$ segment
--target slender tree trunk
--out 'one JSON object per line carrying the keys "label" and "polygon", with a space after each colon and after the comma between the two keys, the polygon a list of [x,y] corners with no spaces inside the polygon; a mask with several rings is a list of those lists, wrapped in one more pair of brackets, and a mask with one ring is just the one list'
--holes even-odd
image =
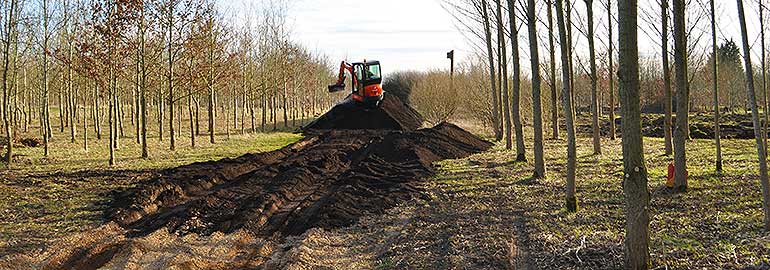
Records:
{"label": "slender tree trunk", "polygon": [[614,65],[613,61],[614,57],[613,52],[613,31],[612,24],[613,20],[612,13],[612,0],[607,0],[608,20],[608,36],[609,34],[608,43],[608,71],[609,93],[609,121],[610,119],[609,128],[609,136],[610,140],[615,140],[616,136],[615,113],[615,98],[614,75]]}
{"label": "slender tree trunk", "polygon": [[210,20],[210,45],[208,55],[209,60],[208,79],[208,88],[209,92],[208,99],[208,124],[210,144],[215,144],[215,107],[216,105],[215,98],[214,57],[214,48],[216,40],[214,34],[213,21]]}
{"label": "slender tree trunk", "polygon": [[164,110],[165,110],[164,105],[165,103],[164,99],[163,87],[164,89],[163,82],[163,74],[159,75],[159,81],[158,96],[157,103],[158,109],[157,107],[159,141],[163,142],[164,132]]}
{"label": "slender tree trunk", "polygon": [[99,106],[100,108],[99,97],[99,85],[97,81],[94,81],[93,109],[94,117],[94,128],[97,138],[97,140],[101,140],[101,127],[100,123],[101,120]]}
{"label": "slender tree trunk", "polygon": [[500,125],[499,109],[497,88],[492,47],[491,31],[488,12],[487,10],[488,6],[486,0],[482,0],[481,3],[482,17],[484,25],[485,35],[485,41],[487,49],[487,59],[489,67],[489,75],[491,90],[491,97],[493,106],[492,111],[492,123],[495,136],[495,139],[499,141],[503,137],[502,131],[498,128]]}
{"label": "slender tree trunk", "polygon": [[57,94],[58,98],[58,105],[59,111],[58,109],[59,114],[60,126],[60,133],[64,133],[65,125],[65,117],[64,112],[65,110],[63,102],[62,97],[63,88],[61,84],[59,86],[59,90]]}
{"label": "slender tree trunk", "polygon": [[556,0],[556,5],[557,21],[561,46],[562,70],[562,99],[563,111],[566,119],[567,135],[567,163],[566,186],[566,207],[569,212],[573,212],[577,211],[578,206],[577,202],[575,178],[576,174],[576,143],[574,121],[572,100],[570,95],[571,83],[571,74],[569,68],[569,44],[567,40],[567,36],[564,13],[563,0]]}
{"label": "slender tree trunk", "polygon": [[174,5],[172,1],[169,8],[167,16],[168,16],[168,25],[167,23],[168,31],[168,72],[168,81],[167,79],[168,87],[168,96],[169,116],[169,120],[170,150],[175,150],[175,142],[174,119],[174,68],[173,35],[173,31],[174,23],[173,19],[174,15]]}
{"label": "slender tree trunk", "polygon": [[[512,105],[511,110],[516,138],[516,153],[517,151],[516,161],[526,161],[524,140],[523,135],[523,130],[520,113],[520,85],[521,87],[519,53],[518,30],[515,13],[509,11],[509,20],[511,31],[512,62],[513,64],[512,80],[513,88],[512,86],[511,101]],[[508,3],[509,10],[515,10],[513,0],[509,0]]]}
{"label": "slender tree trunk", "polygon": [[670,155],[673,153],[672,138],[672,93],[669,58],[668,37],[668,0],[661,0],[662,24],[662,56],[664,93],[665,97],[664,104],[664,110],[665,114],[664,121],[664,146],[666,155]]}
{"label": "slender tree trunk", "polygon": [[86,116],[85,116],[87,112],[86,105],[87,104],[85,100],[84,98],[84,100],[82,109],[83,117],[83,143],[83,148],[85,152],[89,152],[88,143],[88,136]]}
{"label": "slender tree trunk", "polygon": [[506,149],[512,149],[512,127],[510,113],[511,112],[510,105],[508,81],[507,77],[508,75],[506,46],[504,33],[505,29],[502,18],[502,0],[496,0],[497,12],[497,34],[499,59],[498,60],[498,69],[501,86],[500,90],[502,94],[502,100],[501,98],[503,112],[504,130],[505,134],[504,136]]}
{"label": "slender tree trunk", "polygon": [[287,86],[285,81],[283,84],[282,98],[283,116],[284,128],[288,128],[288,117],[287,113],[288,109],[287,104]]}
{"label": "slender tree trunk", "polygon": [[146,82],[147,76],[147,68],[145,60],[146,41],[145,10],[146,7],[142,6],[140,14],[140,68],[141,72],[140,81],[140,91],[141,119],[141,157],[148,160],[149,156],[147,142],[147,107],[146,92],[147,86]]}
{"label": "slender tree trunk", "polygon": [[[116,87],[117,87],[116,83],[115,66],[114,62],[116,58],[115,49],[114,33],[110,32],[109,49],[109,54],[110,58],[108,62],[109,83],[108,90],[109,115],[108,119],[109,131],[109,165],[112,166],[116,164],[115,150],[117,143],[115,125],[113,124],[115,117],[115,112],[114,108]],[[114,11],[114,7],[110,6],[109,8],[110,16],[109,20],[112,21],[112,15]]]}
{"label": "slender tree trunk", "polygon": [[[4,129],[7,143],[6,148],[6,152],[4,156],[4,161],[6,164],[6,168],[10,170],[13,158],[13,140],[12,125],[13,113],[10,106],[9,101],[11,97],[11,87],[9,84],[9,76],[11,65],[11,58],[15,58],[17,52],[11,52],[12,43],[13,43],[16,30],[16,17],[15,13],[17,10],[18,0],[11,0],[5,14],[6,19],[4,32],[5,42],[3,42],[3,73],[2,71],[3,102],[2,106]],[[15,62],[14,64],[14,72],[16,72]]]}
{"label": "slender tree trunk", "polygon": [[764,8],[763,1],[759,0],[758,5],[759,12],[760,32],[761,57],[762,89],[763,102],[762,103],[764,115],[763,127],[762,137],[763,135],[763,144],[765,148],[765,153],[767,153],[768,141],[768,120],[770,119],[768,110],[767,85],[766,55],[765,40],[764,15]]}
{"label": "slender tree trunk", "polygon": [[43,36],[44,34],[43,41],[42,56],[43,60],[42,83],[42,103],[43,107],[41,110],[43,117],[41,123],[41,127],[43,136],[44,152],[45,157],[49,157],[49,137],[51,132],[50,127],[48,111],[48,72],[49,30],[48,0],[43,0]]}
{"label": "slender tree trunk", "polygon": [[555,51],[554,40],[553,14],[552,15],[553,4],[552,0],[547,0],[548,33],[549,40],[550,64],[550,79],[551,101],[551,119],[552,135],[553,139],[559,139],[559,131],[558,108],[557,102],[556,77]]}
{"label": "slender tree trunk", "polygon": [[675,69],[675,79],[677,94],[676,127],[674,131],[674,157],[675,163],[674,186],[677,191],[686,191],[687,187],[686,147],[685,147],[688,125],[689,99],[687,82],[687,52],[685,30],[685,0],[673,0],[674,12],[674,17]]}
{"label": "slender tree trunk", "polygon": [[528,26],[530,50],[532,73],[532,99],[533,117],[534,139],[534,161],[535,165],[533,177],[537,179],[545,177],[546,171],[543,148],[543,130],[541,100],[541,83],[538,41],[536,24],[537,22],[535,0],[528,0],[527,12],[528,14]]}
{"label": "slender tree trunk", "polygon": [[648,269],[650,264],[649,245],[649,210],[650,194],[648,186],[643,147],[643,139],[641,131],[639,81],[637,6],[637,0],[621,0],[618,5],[619,31],[619,90],[621,102],[622,126],[622,146],[624,170],[623,188],[626,200],[626,230],[624,246],[625,250],[625,269]]}
{"label": "slender tree trunk", "polygon": [[719,95],[718,86],[718,46],[716,36],[716,26],[715,13],[714,0],[710,0],[712,40],[712,56],[713,60],[712,67],[712,83],[714,102],[714,137],[716,149],[716,162],[715,164],[717,173],[722,171],[722,155],[721,150],[720,127]]}
{"label": "slender tree trunk", "polygon": [[763,201],[762,205],[764,216],[764,222],[763,226],[766,231],[770,231],[770,181],[768,180],[767,159],[761,135],[761,127],[760,118],[757,106],[754,86],[753,69],[751,62],[750,46],[746,28],[746,22],[742,0],[737,0],[739,18],[741,29],[743,47],[747,94],[748,96],[752,112],[752,118],[754,129],[760,172],[760,180],[762,188],[762,195]]}
{"label": "slender tree trunk", "polygon": [[565,24],[567,36],[568,51],[569,59],[570,87],[570,97],[572,106],[572,110],[571,112],[573,120],[576,118],[576,110],[575,85],[574,60],[574,54],[572,29],[573,24],[571,18],[573,1],[567,1],[565,18],[566,20]]}
{"label": "slender tree trunk", "polygon": [[599,118],[599,106],[597,90],[597,74],[594,38],[593,7],[593,0],[584,0],[587,7],[588,34],[589,54],[590,67],[591,87],[591,104],[592,118],[593,140],[593,148],[595,156],[602,153],[601,152]]}

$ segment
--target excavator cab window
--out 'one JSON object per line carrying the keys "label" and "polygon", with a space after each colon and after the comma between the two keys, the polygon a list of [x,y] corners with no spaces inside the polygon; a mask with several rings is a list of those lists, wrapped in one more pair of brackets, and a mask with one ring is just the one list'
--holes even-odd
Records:
{"label": "excavator cab window", "polygon": [[376,80],[381,79],[380,65],[379,66],[379,63],[375,64],[367,65],[367,80]]}
{"label": "excavator cab window", "polygon": [[355,76],[357,81],[363,81],[364,79],[362,75],[363,71],[363,65],[359,64],[354,64],[354,68]]}

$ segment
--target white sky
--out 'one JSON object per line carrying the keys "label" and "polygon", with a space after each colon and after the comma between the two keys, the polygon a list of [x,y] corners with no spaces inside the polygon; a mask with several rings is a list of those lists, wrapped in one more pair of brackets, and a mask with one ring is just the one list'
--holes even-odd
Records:
{"label": "white sky", "polygon": [[[350,61],[371,60],[381,60],[385,73],[400,70],[427,70],[436,68],[447,69],[449,64],[445,53],[454,49],[458,62],[474,52],[473,47],[455,26],[456,22],[448,12],[442,8],[439,0],[293,0],[288,13],[288,21],[293,30],[292,37],[312,50],[326,54],[335,62],[345,59]],[[717,9],[718,43],[731,38],[742,48],[738,23],[736,0],[715,0]],[[755,62],[759,61],[759,21],[757,13],[758,0],[744,0],[750,37]],[[597,50],[606,50],[606,25],[607,15],[601,0],[595,0],[594,4],[596,36],[605,38],[597,41]],[[706,17],[697,24],[694,35],[703,35],[696,49],[700,53],[710,46],[710,18]],[[660,48],[644,32],[639,31],[640,49],[643,56],[660,57]],[[642,17],[645,10],[653,11],[658,21],[660,11],[656,0],[639,0],[640,29],[651,29]],[[219,0],[236,12],[248,5],[257,5],[264,0]],[[520,29],[522,67],[528,69],[528,54],[526,26]],[[587,54],[587,42],[585,36],[574,30],[578,54],[584,59]],[[573,20],[585,19],[585,5],[583,0],[572,0],[575,4]],[[698,3],[708,4],[708,0],[693,0],[688,8],[688,21],[696,16],[692,9],[708,8]],[[547,50],[546,39],[541,39],[541,60],[546,61]],[[543,1],[538,1],[540,11],[538,15],[543,21],[546,17]],[[547,35],[545,24],[539,24],[538,30],[543,38]],[[617,12],[617,1],[613,0],[613,15]],[[614,25],[614,37],[617,41],[617,25]],[[655,27],[659,27],[659,22],[655,22]]]}
{"label": "white sky", "polygon": [[294,37],[307,46],[325,53],[335,62],[340,60],[359,61],[365,59],[381,61],[384,72],[399,70],[424,70],[440,67],[444,68],[450,65],[445,53],[455,48],[457,54],[461,54],[467,45],[461,34],[455,28],[451,16],[442,8],[437,0],[396,0],[380,1],[358,0],[305,0],[293,5],[289,12],[290,20],[294,25]]}

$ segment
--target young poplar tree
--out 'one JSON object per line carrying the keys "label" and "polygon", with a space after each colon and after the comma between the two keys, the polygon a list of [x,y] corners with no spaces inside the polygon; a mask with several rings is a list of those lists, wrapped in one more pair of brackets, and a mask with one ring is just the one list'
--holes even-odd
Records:
{"label": "young poplar tree", "polygon": [[676,127],[674,130],[674,164],[675,162],[674,189],[680,192],[686,191],[687,187],[686,158],[686,144],[688,124],[689,98],[687,64],[687,49],[685,31],[685,0],[673,0],[674,36],[675,81],[677,93]]}
{"label": "young poplar tree", "polygon": [[564,115],[566,120],[567,136],[567,167],[565,191],[566,208],[569,212],[573,212],[577,211],[578,206],[577,202],[575,176],[576,178],[576,144],[574,119],[572,100],[570,93],[571,85],[571,79],[569,53],[569,44],[567,40],[567,33],[565,23],[565,18],[563,0],[556,0],[557,23],[559,31],[562,65],[562,104]]}
{"label": "young poplar tree", "polygon": [[512,53],[511,59],[513,71],[512,72],[512,81],[511,104],[512,102],[511,111],[516,139],[516,161],[526,161],[524,139],[520,113],[520,90],[521,86],[520,69],[519,45],[518,36],[518,25],[516,21],[516,17],[514,4],[514,0],[508,0],[510,34]]}
{"label": "young poplar tree", "polygon": [[761,135],[762,131],[760,117],[758,109],[754,83],[753,68],[751,61],[750,45],[747,33],[744,9],[742,0],[737,0],[739,20],[740,24],[743,47],[743,54],[745,70],[746,84],[746,89],[752,114],[752,118],[760,172],[760,180],[762,188],[762,195],[763,201],[762,205],[764,216],[764,222],[763,226],[766,231],[770,231],[770,181],[768,180],[767,159],[763,139]]}
{"label": "young poplar tree", "polygon": [[624,245],[625,263],[625,269],[648,269],[650,264],[649,245],[649,210],[650,194],[648,186],[643,147],[643,138],[641,132],[639,82],[637,6],[636,0],[622,0],[618,2],[619,34],[619,90],[621,103],[622,125],[622,146],[624,170],[623,186],[626,202],[626,228]]}
{"label": "young poplar tree", "polygon": [[541,82],[540,71],[539,52],[536,26],[537,22],[535,0],[528,0],[527,12],[528,16],[528,27],[531,65],[532,69],[532,101],[534,140],[534,173],[533,178],[545,178],[546,172],[543,149],[543,128],[542,119],[541,96]]}

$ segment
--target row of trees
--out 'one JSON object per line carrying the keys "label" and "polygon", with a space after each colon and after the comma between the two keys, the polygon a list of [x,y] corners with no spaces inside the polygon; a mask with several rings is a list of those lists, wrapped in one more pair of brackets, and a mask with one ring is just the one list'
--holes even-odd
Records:
{"label": "row of trees", "polygon": [[[505,140],[506,149],[513,149],[512,139],[516,140],[516,161],[525,161],[525,148],[520,111],[520,93],[522,84],[519,48],[519,18],[526,23],[529,43],[531,102],[531,116],[534,135],[534,179],[546,176],[543,158],[542,140],[544,135],[542,101],[544,97],[550,98],[551,137],[559,138],[559,120],[566,125],[566,157],[565,201],[568,211],[577,212],[575,119],[578,97],[590,97],[587,101],[592,120],[593,153],[601,155],[600,129],[602,109],[600,91],[606,93],[611,128],[608,137],[614,139],[615,100],[614,93],[618,91],[622,124],[624,172],[623,187],[626,198],[626,264],[628,269],[645,269],[649,267],[649,193],[643,151],[640,113],[647,83],[660,86],[661,91],[652,95],[665,114],[665,149],[667,155],[673,155],[675,165],[674,190],[681,193],[687,190],[686,144],[689,137],[688,113],[696,100],[704,109],[709,107],[714,111],[716,171],[722,171],[719,127],[719,114],[722,105],[735,106],[751,109],[759,159],[766,229],[770,229],[770,190],[766,162],[766,142],[767,126],[759,114],[759,106],[767,108],[763,12],[766,7],[760,1],[757,10],[760,15],[761,65],[760,72],[754,72],[743,4],[741,0],[737,0],[742,34],[743,54],[732,40],[725,39],[718,45],[718,23],[714,2],[674,0],[671,7],[667,0],[658,1],[658,17],[648,9],[640,9],[636,0],[617,1],[617,18],[614,13],[613,0],[601,1],[607,13],[607,30],[604,75],[599,75],[593,5],[593,0],[583,0],[585,13],[575,12],[578,2],[558,0],[544,0],[545,16],[538,13],[538,1],[528,0],[526,4],[512,0],[466,0],[446,2],[470,39],[482,41],[476,51],[486,59],[491,125],[497,140]],[[640,29],[661,48],[660,63],[651,62],[639,57],[638,33]],[[587,66],[583,64],[577,54],[573,29],[577,29],[588,42]],[[695,44],[701,43],[696,26],[709,25],[710,44],[701,56],[697,56]],[[545,65],[540,64],[539,48],[545,41],[551,55]],[[551,95],[542,95],[540,69],[545,71]],[[613,88],[614,57],[618,57],[618,89]],[[618,25],[618,51],[613,51],[613,24]],[[644,30],[639,19],[653,22],[661,27]],[[548,38],[543,40],[537,31],[538,25],[548,27]],[[758,78],[762,81],[762,91],[755,91],[753,81]],[[587,77],[589,84],[581,89],[578,82],[581,76]],[[669,36],[673,36],[673,50],[669,46]],[[675,105],[676,123],[671,122]],[[669,13],[674,27],[669,29]],[[600,77],[606,78],[607,83],[600,83]],[[668,60],[673,57],[673,67]],[[743,68],[739,64],[743,56]],[[561,107],[557,107],[559,96]]]}
{"label": "row of trees", "polygon": [[[154,1],[132,0],[5,0],[0,3],[3,74],[2,124],[4,135],[10,141],[37,124],[44,147],[44,155],[49,156],[49,141],[58,124],[52,122],[51,107],[58,108],[59,132],[68,133],[72,143],[82,138],[83,148],[88,150],[89,132],[99,139],[106,135],[109,140],[111,165],[116,163],[115,148],[120,146],[120,138],[133,137],[142,148],[142,158],[149,158],[148,135],[168,142],[168,149],[175,150],[182,136],[187,137],[191,146],[195,148],[197,136],[207,133],[209,142],[215,144],[217,134],[245,133],[278,129],[281,120],[284,129],[327,108],[339,97],[329,96],[324,87],[332,77],[329,61],[322,55],[311,51],[291,39],[286,20],[287,1],[266,1],[257,6],[245,7],[249,10],[241,20],[229,20],[236,15],[223,13],[214,0],[174,0]],[[8,143],[3,158],[9,167],[13,159],[13,143]],[[183,125],[190,133],[183,134]]]}

